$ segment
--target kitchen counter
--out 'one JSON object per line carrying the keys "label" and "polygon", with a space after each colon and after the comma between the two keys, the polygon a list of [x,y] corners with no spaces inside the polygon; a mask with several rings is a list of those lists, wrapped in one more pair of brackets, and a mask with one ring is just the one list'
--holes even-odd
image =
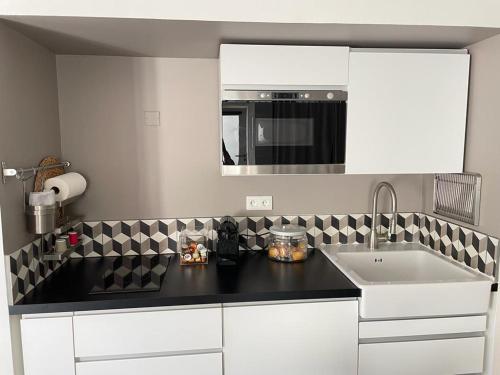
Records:
{"label": "kitchen counter", "polygon": [[[124,293],[88,294],[100,279],[112,260],[108,257],[100,258],[72,259],[68,261],[52,276],[37,287],[22,300],[9,308],[10,315],[23,314],[151,307],[198,304],[246,302],[261,301],[359,297],[362,293],[349,279],[318,250],[313,250],[306,262],[290,264],[275,262],[268,259],[265,252],[242,252],[240,267],[234,269],[217,267],[214,253],[210,255],[209,265],[180,266],[178,256],[172,256],[159,291],[144,291]],[[161,255],[164,261],[169,255]]]}

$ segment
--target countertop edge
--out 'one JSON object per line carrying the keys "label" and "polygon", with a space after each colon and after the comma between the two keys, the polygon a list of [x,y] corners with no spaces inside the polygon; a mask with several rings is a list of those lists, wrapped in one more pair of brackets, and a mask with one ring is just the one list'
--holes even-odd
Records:
{"label": "countertop edge", "polygon": [[161,307],[204,304],[223,303],[253,302],[272,301],[295,300],[349,298],[357,298],[361,296],[361,289],[349,289],[324,290],[310,291],[296,291],[257,293],[229,294],[223,295],[185,296],[162,298],[145,298],[135,299],[131,298],[110,300],[94,301],[82,301],[40,304],[22,305],[9,305],[9,315],[36,314],[102,310],[143,308],[154,307]]}

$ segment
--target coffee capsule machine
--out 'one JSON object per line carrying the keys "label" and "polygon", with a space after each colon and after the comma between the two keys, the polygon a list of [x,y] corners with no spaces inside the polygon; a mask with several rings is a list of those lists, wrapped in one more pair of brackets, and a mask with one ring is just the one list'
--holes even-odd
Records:
{"label": "coffee capsule machine", "polygon": [[220,266],[237,266],[239,259],[239,240],[238,225],[234,218],[226,216],[221,219],[219,229],[217,230],[218,240],[216,249],[217,265]]}

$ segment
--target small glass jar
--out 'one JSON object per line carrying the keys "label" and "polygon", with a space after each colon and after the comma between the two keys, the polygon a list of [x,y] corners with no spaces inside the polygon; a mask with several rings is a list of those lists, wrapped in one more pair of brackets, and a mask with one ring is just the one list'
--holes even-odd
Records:
{"label": "small glass jar", "polygon": [[297,225],[287,224],[288,225],[276,226],[272,226],[270,229],[270,242],[268,246],[268,257],[274,260],[284,262],[298,262],[306,260],[308,253],[306,232],[306,228]]}

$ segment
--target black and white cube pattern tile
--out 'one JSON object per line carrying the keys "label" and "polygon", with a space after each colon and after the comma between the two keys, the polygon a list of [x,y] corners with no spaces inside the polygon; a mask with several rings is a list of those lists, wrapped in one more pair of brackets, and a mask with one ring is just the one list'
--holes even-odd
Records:
{"label": "black and white cube pattern tile", "polygon": [[183,230],[204,232],[208,238],[208,245],[211,246],[211,237],[213,234],[213,218],[184,218],[180,219],[144,220],[140,220],[140,232],[141,254],[146,255],[174,253],[178,251],[179,241],[179,236]]}
{"label": "black and white cube pattern tile", "polygon": [[[10,276],[8,280],[10,283],[9,292],[9,303],[17,303],[27,294],[32,291],[35,287],[46,279],[64,263],[66,259],[61,262],[55,261],[41,262],[40,239],[34,241],[6,257],[6,265]],[[50,234],[45,239],[46,242],[51,243]],[[47,250],[47,244],[43,247]]]}
{"label": "black and white cube pattern tile", "polygon": [[140,224],[139,220],[133,220],[129,221],[106,221],[102,222],[102,232],[103,256],[131,256],[140,254]]}
{"label": "black and white cube pattern tile", "polygon": [[[145,255],[171,253],[175,252],[177,247],[177,220],[140,220],[140,254]],[[175,238],[174,242],[169,241],[169,233],[173,235]],[[169,245],[175,247],[175,250],[170,250]]]}
{"label": "black and white cube pattern tile", "polygon": [[[195,230],[204,230],[208,235],[208,248],[215,251],[217,232],[221,218],[215,218],[194,218],[114,221],[95,221],[79,223],[75,228],[79,233],[81,242],[71,257],[125,256],[163,254],[177,252],[180,232],[184,229]],[[418,242],[490,276],[496,276],[497,259],[499,250],[499,239],[487,235],[422,213],[399,213],[397,217],[397,231],[392,240],[398,242]],[[249,248],[257,250],[264,249],[267,244],[270,227],[274,225],[293,224],[305,226],[309,247],[318,247],[323,244],[367,243],[372,217],[368,214],[349,214],[347,215],[304,215],[253,217],[234,217],[239,226],[239,233],[247,239]],[[11,302],[17,302],[60,267],[61,262],[40,262],[40,240],[36,240],[7,257],[12,291]],[[388,230],[391,214],[381,214],[379,220],[378,227],[379,231]],[[46,246],[54,241],[48,236],[45,240]],[[247,249],[241,245],[242,250]]]}
{"label": "black and white cube pattern tile", "polygon": [[445,222],[438,220],[436,224],[436,232],[439,226],[440,229],[439,249],[434,248],[440,251],[444,255],[448,256],[452,256],[455,260],[459,260],[462,256],[463,252],[460,251],[459,244],[459,229],[458,225],[451,223]]}
{"label": "black and white cube pattern tile", "polygon": [[441,251],[441,240],[446,234],[446,222],[442,220],[438,219],[436,219],[434,227],[434,230],[431,230],[430,235],[430,244],[433,249],[437,251]]}
{"label": "black and white cube pattern tile", "polygon": [[323,244],[346,244],[348,240],[348,215],[315,215],[315,236],[314,247],[318,248]]}
{"label": "black and white cube pattern tile", "polygon": [[281,216],[281,224],[284,225],[290,224],[297,225],[298,225],[299,216],[295,215],[290,215],[292,216]]}
{"label": "black and white cube pattern tile", "polygon": [[[492,237],[488,236],[486,247],[486,252],[480,252],[479,266],[478,267],[480,271],[488,275],[492,276],[497,277],[497,264],[499,248],[499,239]],[[484,270],[481,268],[484,267]]]}
{"label": "black and white cube pattern tile", "polygon": [[[419,218],[418,214],[412,213],[398,213],[396,217],[396,233],[393,233],[389,239],[390,241],[395,242],[419,242]],[[377,226],[379,233],[388,232],[392,218],[393,214],[380,214],[378,219],[379,221]]]}
{"label": "black and white cube pattern tile", "polygon": [[272,226],[277,226],[281,225],[282,220],[281,216],[269,216],[265,217],[247,217],[247,246],[252,250],[263,250],[268,245],[269,241],[270,232],[269,231]]}
{"label": "black and white cube pattern tile", "polygon": [[80,226],[81,228],[81,233],[80,237],[81,243],[77,247],[74,253],[70,256],[75,257],[100,257],[104,255],[103,246],[102,221],[93,221],[91,222],[84,222],[77,226],[77,231],[80,232]]}
{"label": "black and white cube pattern tile", "polygon": [[497,259],[499,248],[499,241],[498,239],[476,231],[424,214],[420,214],[420,243],[440,252],[444,255],[449,256],[459,262],[490,276],[496,276]]}
{"label": "black and white cube pattern tile", "polygon": [[488,236],[482,233],[473,231],[466,228],[459,228],[459,242],[460,250],[463,251],[464,261],[465,264],[482,272],[488,275],[495,276],[496,260],[498,252],[498,246],[499,242],[496,238]]}
{"label": "black and white cube pattern tile", "polygon": [[371,214],[349,214],[347,219],[348,227],[348,244],[359,244],[368,243],[370,231],[372,219]]}
{"label": "black and white cube pattern tile", "polygon": [[[423,214],[419,214],[419,224],[420,232],[419,237],[420,239],[420,243],[426,246],[431,246],[429,247],[434,248],[434,237],[431,238],[431,232],[435,232],[436,218]],[[431,242],[432,239],[432,244]]]}
{"label": "black and white cube pattern tile", "polygon": [[315,215],[299,215],[298,218],[298,225],[306,228],[306,235],[308,243],[308,248],[313,248],[315,243],[316,230],[315,229]]}

